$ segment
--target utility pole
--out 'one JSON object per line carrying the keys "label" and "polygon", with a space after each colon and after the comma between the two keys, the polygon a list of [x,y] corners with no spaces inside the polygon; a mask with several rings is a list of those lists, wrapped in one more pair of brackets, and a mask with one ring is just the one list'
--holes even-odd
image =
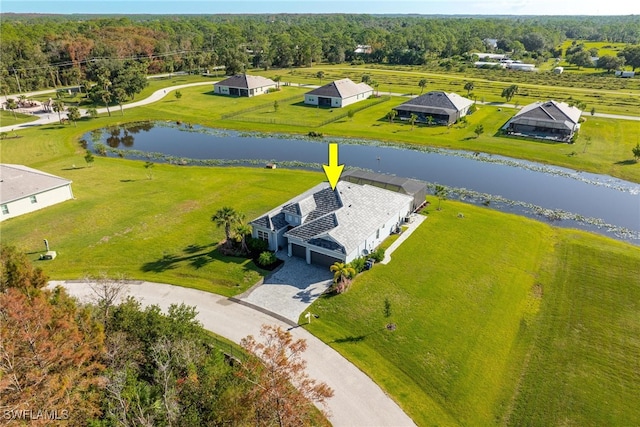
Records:
{"label": "utility pole", "polygon": [[15,68],[13,68],[14,75],[16,79],[19,93],[22,93],[18,77],[17,73]]}

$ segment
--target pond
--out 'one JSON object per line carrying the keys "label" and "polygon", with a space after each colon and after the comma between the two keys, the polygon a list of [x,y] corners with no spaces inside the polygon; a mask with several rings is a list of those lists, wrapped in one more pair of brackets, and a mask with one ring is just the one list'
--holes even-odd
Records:
{"label": "pond", "polygon": [[328,142],[339,142],[339,162],[347,168],[358,168],[417,179],[450,187],[449,197],[531,217],[543,218],[557,225],[584,229],[640,244],[640,185],[610,177],[492,155],[421,147],[411,147],[352,139],[294,137],[289,135],[263,135],[157,122],[145,122],[98,130],[83,136],[88,148],[96,151],[104,150],[108,156],[142,159],[186,165],[251,165],[263,167],[271,161],[281,167],[322,170],[321,164],[327,163]]}

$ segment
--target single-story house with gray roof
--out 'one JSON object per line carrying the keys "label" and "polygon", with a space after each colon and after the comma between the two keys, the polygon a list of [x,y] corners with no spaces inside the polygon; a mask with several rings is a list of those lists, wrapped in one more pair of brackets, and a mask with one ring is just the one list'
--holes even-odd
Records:
{"label": "single-story house with gray roof", "polygon": [[535,102],[524,107],[509,120],[502,128],[508,134],[520,136],[567,142],[571,140],[575,132],[579,130],[580,126],[579,121],[582,111],[574,106],[569,106],[567,103],[550,100],[542,102]]}
{"label": "single-story house with gray roof", "polygon": [[306,93],[304,100],[304,104],[336,108],[341,108],[369,98],[373,93],[373,88],[363,82],[357,84],[347,78],[343,79],[337,80]]}
{"label": "single-story house with gray roof", "polygon": [[340,180],[333,191],[327,182],[321,183],[251,222],[252,228],[252,236],[268,242],[270,250],[287,249],[288,255],[304,258],[308,264],[329,266],[336,262],[350,262],[359,257],[368,255],[387,237],[398,229],[400,225],[412,210],[413,198],[409,195],[399,193],[370,185],[363,185]]}
{"label": "single-story house with gray roof", "polygon": [[267,93],[271,88],[275,88],[276,84],[273,80],[260,76],[256,76],[244,74],[238,74],[221,81],[214,84],[214,93],[224,95],[251,97]]}
{"label": "single-story house with gray roof", "polygon": [[442,124],[447,125],[452,124],[467,114],[473,102],[468,99],[454,93],[448,93],[441,91],[432,91],[414,98],[398,106],[393,108],[398,114],[398,118],[402,120],[408,120],[412,114],[416,114],[418,122],[428,123],[431,119],[436,124]]}
{"label": "single-story house with gray roof", "polygon": [[71,186],[72,181],[21,165],[9,164],[0,164],[0,221],[26,214],[74,198]]}
{"label": "single-story house with gray roof", "polygon": [[348,169],[343,172],[340,179],[346,181],[362,185],[367,184],[400,193],[409,195],[413,197],[412,211],[416,210],[426,202],[426,197],[428,190],[428,186],[426,182],[417,180],[393,175],[355,169]]}

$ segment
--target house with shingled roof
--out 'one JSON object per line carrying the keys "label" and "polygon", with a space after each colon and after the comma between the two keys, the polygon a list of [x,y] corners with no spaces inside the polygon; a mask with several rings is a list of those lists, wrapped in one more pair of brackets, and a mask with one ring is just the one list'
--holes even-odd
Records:
{"label": "house with shingled roof", "polygon": [[271,89],[276,87],[276,83],[272,80],[261,76],[256,76],[244,74],[238,74],[221,81],[214,84],[214,93],[224,95],[250,97],[267,93]]}
{"label": "house with shingled roof", "polygon": [[0,221],[26,214],[74,198],[71,186],[72,181],[34,169],[22,165],[8,164],[0,164]]}
{"label": "house with shingled roof", "polygon": [[574,106],[569,106],[567,103],[550,100],[542,102],[535,102],[524,107],[507,122],[502,128],[508,135],[521,136],[551,140],[562,142],[569,142],[580,127],[579,121],[582,113],[581,110]]}
{"label": "house with shingled roof", "polygon": [[266,241],[272,251],[286,248],[288,256],[294,256],[304,258],[308,264],[329,266],[336,262],[350,262],[359,257],[368,255],[387,237],[398,229],[400,225],[412,211],[414,197],[367,184],[363,185],[346,181],[339,181],[334,191],[327,182],[321,183],[251,222],[253,237]]}
{"label": "house with shingled roof", "polygon": [[474,101],[470,100],[454,93],[448,93],[441,91],[432,91],[414,98],[398,106],[393,108],[398,114],[398,118],[402,120],[409,120],[412,114],[416,114],[418,122],[427,123],[431,122],[435,124],[449,125],[454,123],[462,117],[468,114],[470,108]]}
{"label": "house with shingled roof", "polygon": [[373,88],[365,83],[355,83],[346,77],[345,79],[337,80],[308,92],[305,94],[304,103],[310,105],[314,105],[324,107],[341,108],[369,98],[373,93]]}

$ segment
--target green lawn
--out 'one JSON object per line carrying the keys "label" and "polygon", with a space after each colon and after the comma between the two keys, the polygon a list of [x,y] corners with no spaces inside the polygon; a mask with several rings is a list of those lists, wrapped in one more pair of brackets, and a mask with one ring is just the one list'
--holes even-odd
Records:
{"label": "green lawn", "polygon": [[[481,426],[496,424],[519,425],[636,425],[640,420],[640,386],[637,369],[640,346],[637,336],[640,320],[637,315],[640,292],[640,251],[637,247],[574,231],[555,229],[541,223],[447,200],[442,211],[432,210],[423,225],[395,252],[392,263],[378,266],[357,278],[347,294],[319,299],[310,309],[321,319],[305,327],[358,365],[400,403],[419,425],[448,425]],[[384,299],[391,301],[391,317],[384,318]],[[397,325],[394,332],[384,329],[387,322]],[[599,296],[607,302],[597,307]]]}
{"label": "green lawn", "polygon": [[[246,259],[222,256],[215,248],[225,234],[209,220],[215,211],[224,206],[230,206],[242,212],[250,220],[319,182],[321,178],[319,173],[279,169],[273,170],[250,168],[206,168],[157,165],[153,171],[153,180],[148,180],[143,162],[113,159],[97,158],[92,167],[86,167],[81,157],[76,155],[47,162],[43,170],[72,180],[75,199],[34,213],[11,219],[2,223],[2,245],[16,245],[24,251],[54,279],[77,279],[89,274],[123,274],[131,278],[170,283],[209,291],[224,295],[239,294],[254,284],[264,272]],[[36,261],[43,248],[43,238],[48,239],[52,249],[59,253],[54,261]]]}
{"label": "green lawn", "polygon": [[0,110],[0,126],[4,127],[5,126],[9,126],[18,124],[25,123],[36,120],[38,118],[31,115],[18,113],[16,111],[15,116],[12,111]]}

